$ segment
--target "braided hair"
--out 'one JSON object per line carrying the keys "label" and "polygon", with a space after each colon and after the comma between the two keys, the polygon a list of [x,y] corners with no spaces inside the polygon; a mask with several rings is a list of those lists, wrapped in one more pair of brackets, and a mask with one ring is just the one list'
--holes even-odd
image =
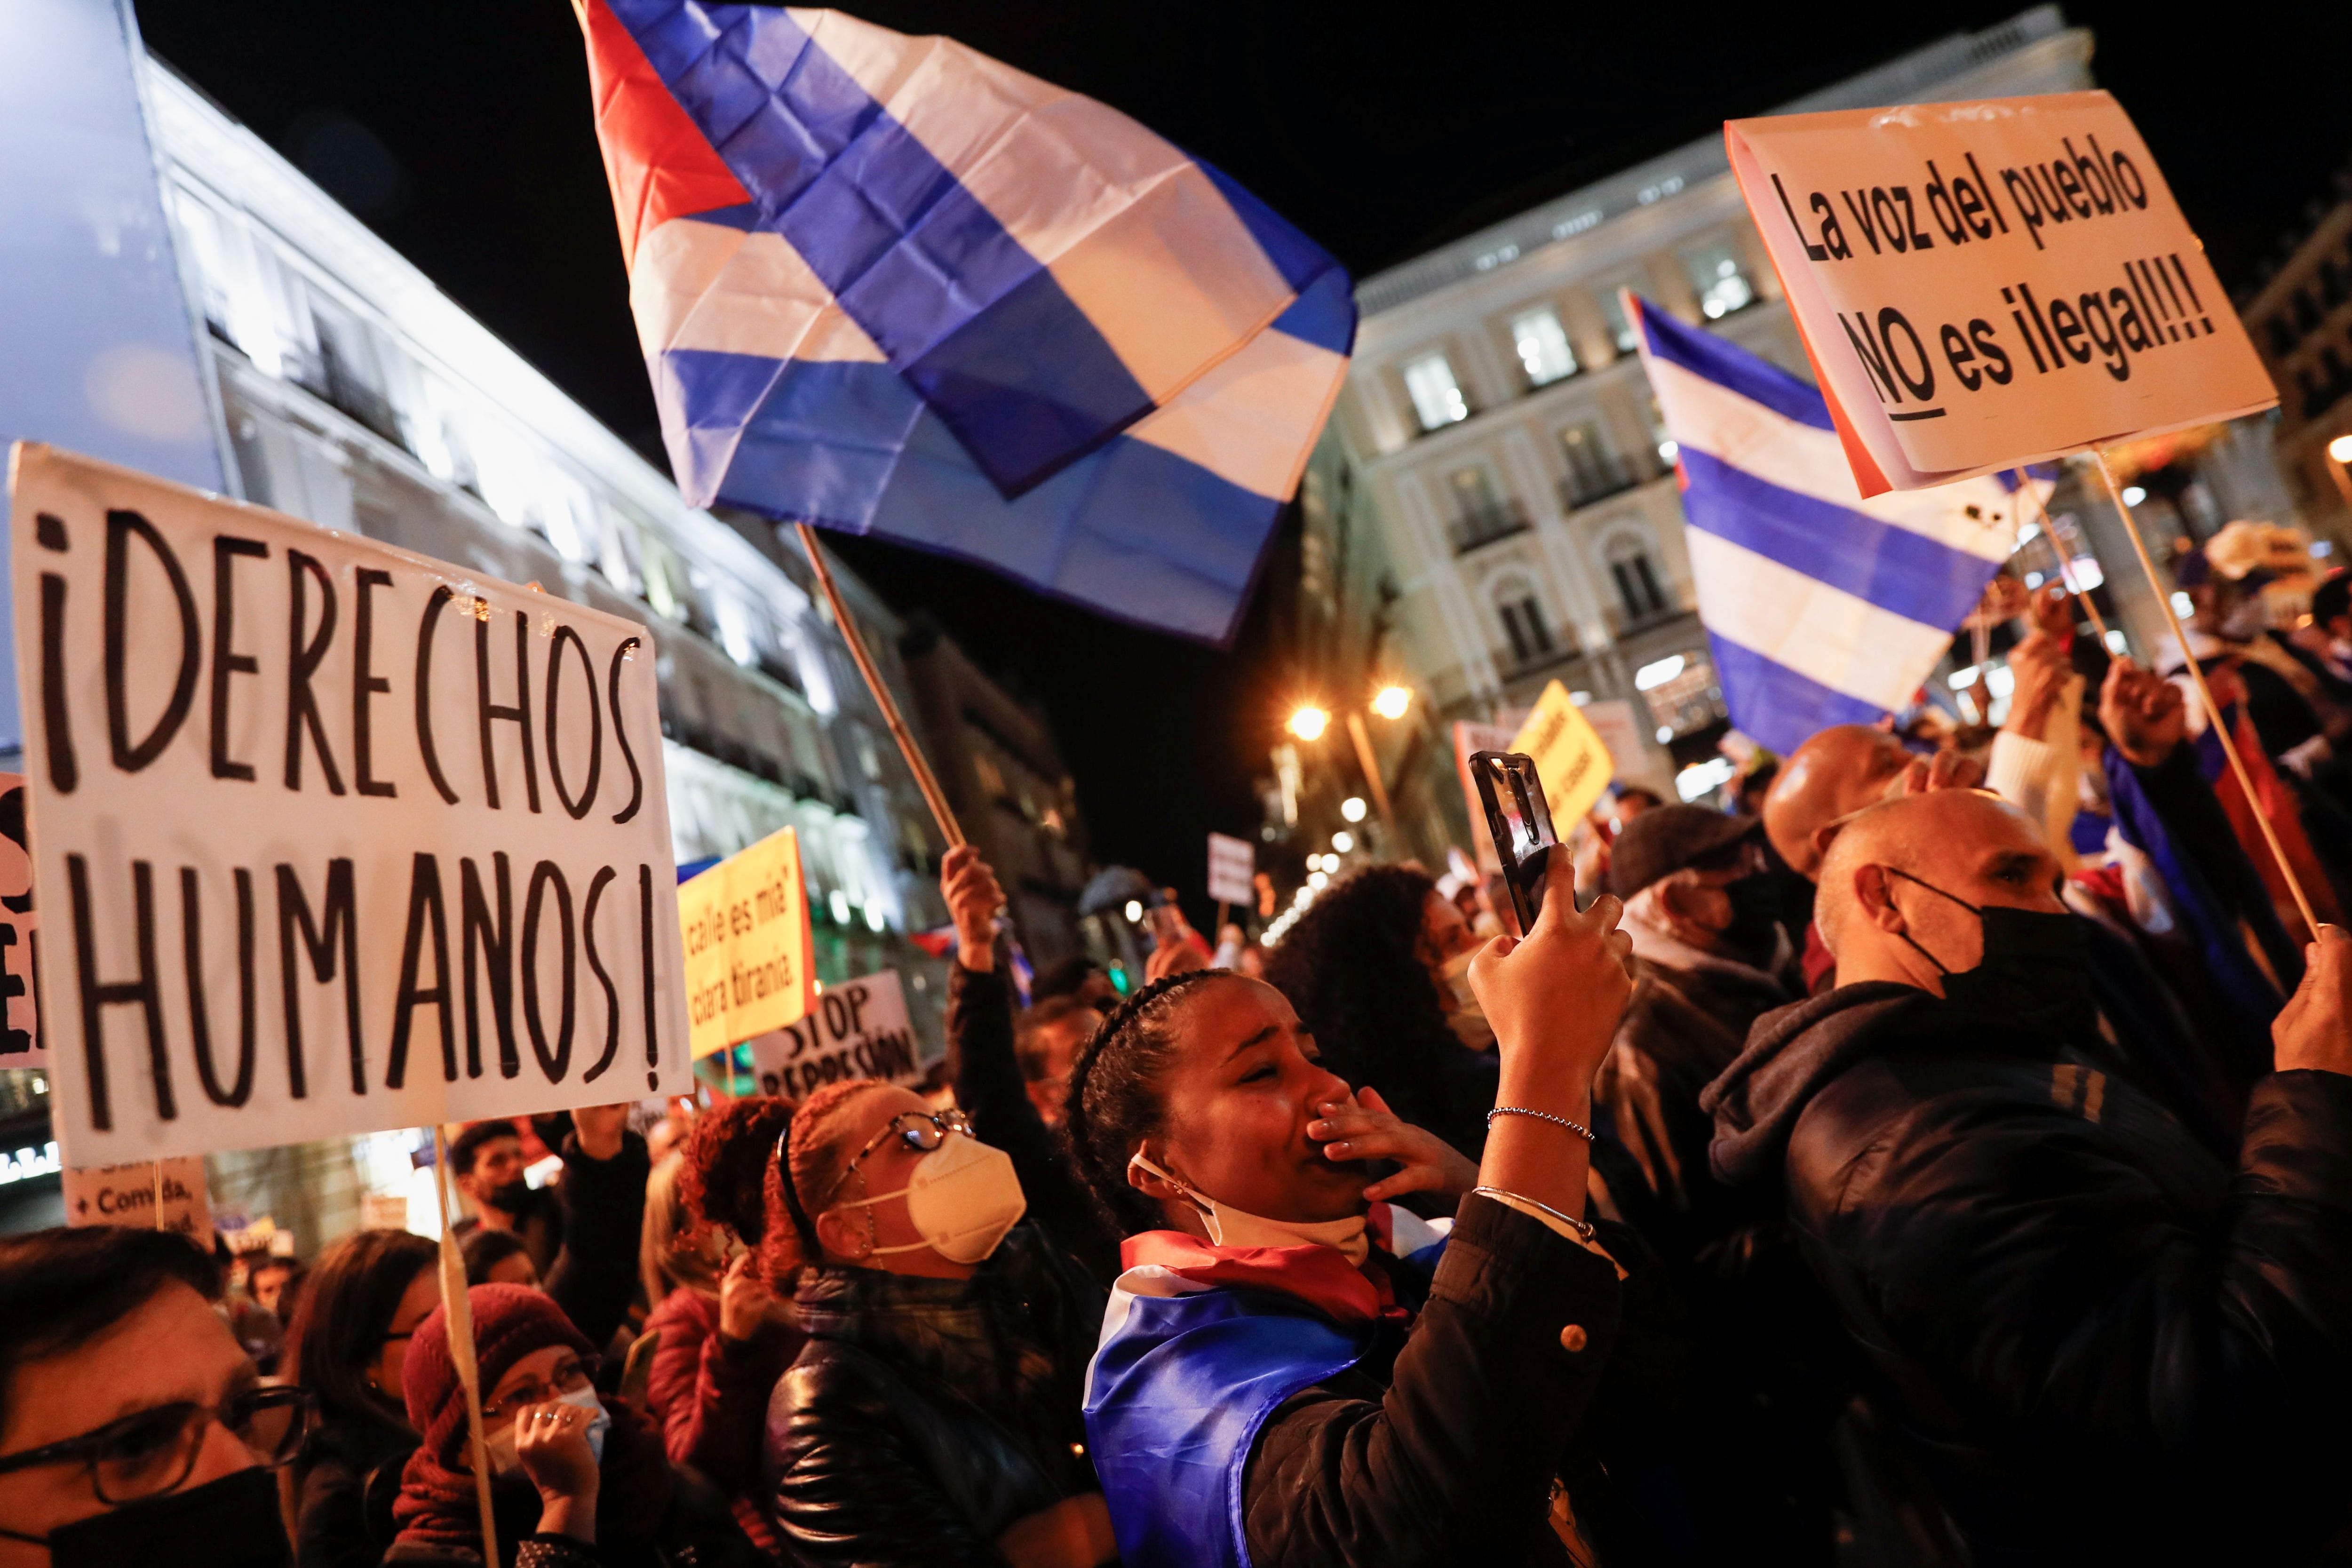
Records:
{"label": "braided hair", "polygon": [[887,1080],[867,1079],[837,1081],[822,1087],[787,1113],[784,1125],[770,1145],[762,1173],[767,1221],[758,1247],[759,1268],[772,1288],[782,1289],[796,1279],[801,1269],[821,1258],[814,1217],[825,1211],[841,1183],[842,1148],[831,1124],[835,1110],[864,1093],[891,1087]]}
{"label": "braided hair", "polygon": [[1162,1107],[1156,1084],[1175,1046],[1169,1017],[1176,994],[1208,980],[1234,978],[1231,971],[1202,969],[1178,973],[1150,983],[1120,1004],[1076,1053],[1070,1070],[1064,1128],[1072,1165],[1114,1226],[1123,1235],[1163,1227],[1166,1222],[1158,1206],[1128,1184],[1126,1171],[1131,1154],[1143,1140],[1160,1130]]}
{"label": "braided hair", "polygon": [[699,1240],[714,1225],[730,1230],[748,1247],[757,1247],[763,1237],[766,1223],[764,1177],[778,1141],[792,1124],[794,1108],[790,1099],[761,1095],[729,1101],[697,1117],[681,1149],[683,1163],[677,1178],[677,1195],[693,1224],[688,1239]]}

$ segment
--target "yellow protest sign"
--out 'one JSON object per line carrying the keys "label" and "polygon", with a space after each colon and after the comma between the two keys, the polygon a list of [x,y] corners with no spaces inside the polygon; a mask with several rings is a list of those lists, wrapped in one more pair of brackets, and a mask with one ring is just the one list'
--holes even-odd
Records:
{"label": "yellow protest sign", "polygon": [[678,888],[692,1056],[698,1059],[751,1037],[794,1024],[808,1013],[814,993],[810,961],[811,928],[796,831],[786,827],[690,879]]}
{"label": "yellow protest sign", "polygon": [[2120,439],[2246,414],[2277,401],[2242,323],[2139,134],[2114,97],[2098,91],[1733,121],[1726,126],[1729,162],[1786,291],[1863,496],[1937,485]]}
{"label": "yellow protest sign", "polygon": [[1591,808],[1612,778],[1614,764],[1607,746],[1558,679],[1549,682],[1508,748],[1529,756],[1535,761],[1553,823],[1563,835]]}

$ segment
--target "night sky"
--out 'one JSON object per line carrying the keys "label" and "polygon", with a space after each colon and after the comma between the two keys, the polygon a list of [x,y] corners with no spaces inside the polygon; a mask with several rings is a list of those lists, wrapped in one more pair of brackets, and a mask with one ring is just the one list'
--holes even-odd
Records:
{"label": "night sky", "polygon": [[[2004,20],[2012,4],[1806,5],[1739,6],[1489,5],[1404,6],[1035,0],[929,4],[875,0],[856,14],[906,33],[945,32],[1024,69],[1105,100],[1233,174],[1362,274],[1950,32]],[[657,418],[633,331],[609,197],[592,128],[581,39],[566,0],[136,0],[148,45],[335,194],[444,289],[659,464]],[[1276,736],[1292,683],[1276,661],[1272,595],[1262,595],[1231,654],[1117,626],[971,568],[852,539],[842,552],[900,609],[929,606],[983,664],[1046,707],[1076,778],[1097,858],[1138,865],[1198,897],[1206,830],[1251,834],[1258,814],[1249,784]],[[2352,153],[2352,5],[2241,6],[2220,17],[2106,0],[2065,10],[2096,33],[2095,76],[2133,113],[2227,284],[2239,289]]]}

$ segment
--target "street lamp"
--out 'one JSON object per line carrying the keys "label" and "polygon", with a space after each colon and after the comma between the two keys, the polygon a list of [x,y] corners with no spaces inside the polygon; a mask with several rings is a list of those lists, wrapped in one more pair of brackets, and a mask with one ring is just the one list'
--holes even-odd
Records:
{"label": "street lamp", "polygon": [[1332,849],[1339,854],[1344,855],[1352,851],[1354,845],[1353,836],[1343,830],[1333,834],[1331,840]]}
{"label": "street lamp", "polygon": [[1351,824],[1361,822],[1367,814],[1366,804],[1361,797],[1350,796],[1342,801],[1340,810],[1343,818]]}
{"label": "street lamp", "polygon": [[1290,716],[1286,728],[1298,739],[1311,742],[1318,740],[1326,732],[1331,715],[1326,710],[1310,703],[1300,707]]}
{"label": "street lamp", "polygon": [[1375,695],[1370,703],[1371,710],[1380,717],[1391,721],[1402,718],[1409,708],[1412,694],[1410,689],[1402,686],[1391,685],[1382,689]]}

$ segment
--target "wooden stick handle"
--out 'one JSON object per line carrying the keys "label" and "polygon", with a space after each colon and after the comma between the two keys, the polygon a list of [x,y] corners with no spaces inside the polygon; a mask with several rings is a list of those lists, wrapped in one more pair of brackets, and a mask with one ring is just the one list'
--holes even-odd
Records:
{"label": "wooden stick handle", "polygon": [[469,1299],[463,1259],[455,1237],[447,1184],[451,1179],[446,1130],[436,1123],[434,1131],[436,1158],[434,1184],[441,1218],[440,1267],[446,1332],[467,1404],[470,1450],[486,1563],[499,1563],[478,1368],[475,1353]]}
{"label": "wooden stick handle", "polygon": [[2320,924],[2306,893],[2265,813],[2242,760],[2171,605],[2168,590],[2158,579],[2152,560],[2102,450],[2093,451],[2111,499],[2125,521],[2126,530],[2168,627],[2178,644],[2207,715],[2259,829],[2305,921],[2311,940],[2317,940]]}
{"label": "wooden stick handle", "polygon": [[834,616],[834,619],[892,736],[906,761],[950,848],[959,847],[967,841],[920,748],[906,726],[896,703],[869,655],[856,623],[843,601],[813,528],[806,521],[794,524],[802,543]]}

